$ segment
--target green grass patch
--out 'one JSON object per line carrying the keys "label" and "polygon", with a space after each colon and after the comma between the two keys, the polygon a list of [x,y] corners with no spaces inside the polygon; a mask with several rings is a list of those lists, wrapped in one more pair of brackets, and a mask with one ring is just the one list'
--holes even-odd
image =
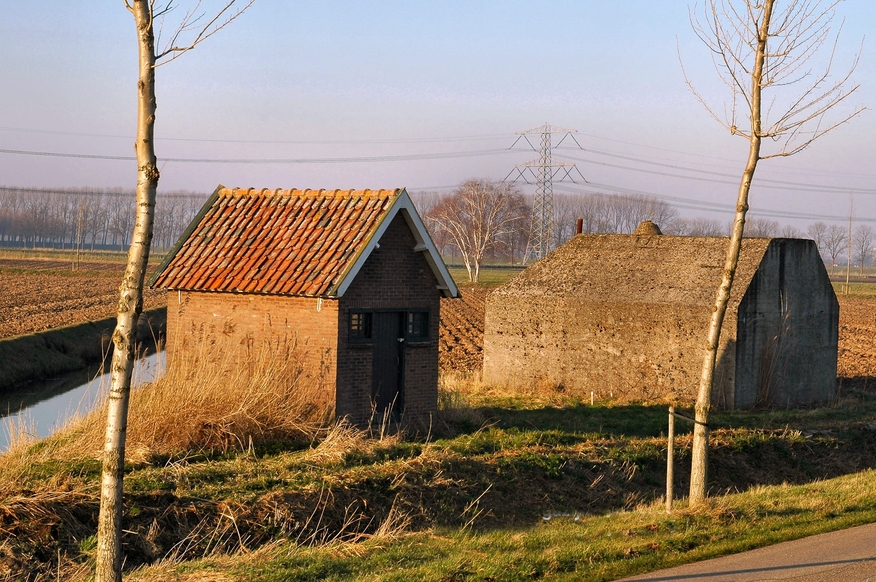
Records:
{"label": "green grass patch", "polygon": [[[479,285],[485,287],[495,287],[503,284],[515,276],[524,269],[523,267],[511,266],[482,266],[479,273]],[[471,285],[468,273],[463,266],[455,265],[449,266],[449,272],[458,286]]]}
{"label": "green grass patch", "polygon": [[[7,248],[0,248],[0,258],[21,260],[42,259],[71,262],[76,259],[77,253],[76,249],[22,248]],[[85,248],[77,252],[81,262],[123,263],[127,262],[127,253],[119,251],[93,251]],[[160,264],[164,257],[164,253],[151,253],[149,262],[150,266]]]}
{"label": "green grass patch", "polygon": [[835,280],[832,283],[835,293],[839,296],[848,295],[854,297],[862,297],[871,298],[876,297],[876,281],[872,282],[850,282],[848,286],[848,293],[846,293],[846,283]]}
{"label": "green grass patch", "polygon": [[394,540],[373,540],[358,544],[311,548],[287,544],[249,559],[243,558],[222,570],[237,579],[267,582],[298,580],[427,581],[467,580],[485,581],[564,580],[603,581],[742,551],[797,538],[876,521],[876,499],[868,493],[876,486],[876,472],[867,471],[827,481],[796,486],[758,487],[747,492],[710,499],[705,508],[693,512],[683,507],[669,515],[657,504],[605,516],[547,515],[536,525],[524,528],[465,531],[442,528],[430,533],[404,535]]}
{"label": "green grass patch", "polygon": [[[126,465],[126,561],[132,565],[152,563],[176,547],[188,547],[179,564],[166,563],[144,569],[132,579],[161,579],[169,571],[216,571],[238,580],[591,580],[604,580],[876,520],[876,499],[867,493],[876,485],[876,474],[865,470],[876,464],[876,398],[863,393],[820,409],[715,414],[710,464],[714,497],[704,510],[664,513],[660,501],[664,490],[666,406],[589,404],[576,401],[545,403],[530,398],[505,396],[499,403],[483,397],[477,411],[485,423],[475,427],[451,427],[430,439],[368,438],[346,428],[309,443],[143,457]],[[60,490],[83,494],[69,505],[10,506],[10,515],[47,516],[44,522],[20,524],[15,543],[19,553],[43,546],[48,560],[60,554],[85,561],[96,521],[99,461],[51,457],[55,441],[70,437],[61,435],[30,446],[20,458],[4,458],[0,466],[0,485],[8,498],[35,500],[15,503],[39,504],[43,494]],[[676,471],[676,494],[686,491],[690,454],[689,428],[680,421]],[[60,531],[81,532],[51,542],[44,537],[47,523],[61,523]],[[206,552],[216,552],[212,560],[201,560]]]}

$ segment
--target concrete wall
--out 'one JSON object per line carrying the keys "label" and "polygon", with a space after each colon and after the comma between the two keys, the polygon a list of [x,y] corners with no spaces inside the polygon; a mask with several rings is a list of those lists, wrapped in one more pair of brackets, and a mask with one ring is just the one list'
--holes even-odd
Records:
{"label": "concrete wall", "polygon": [[735,399],[738,407],[749,407],[757,404],[791,406],[827,401],[836,394],[836,381],[839,306],[814,241],[794,239],[773,239],[762,262],[739,306],[739,328],[737,334],[737,379]]}
{"label": "concrete wall", "polygon": [[[487,298],[484,347],[484,380],[489,383],[524,386],[543,381],[586,399],[592,390],[597,398],[633,401],[671,401],[690,404],[695,402],[711,305],[686,302],[683,297],[673,302],[622,302],[583,300],[570,292],[567,296],[549,295],[532,288],[518,295],[494,293]],[[838,325],[838,304],[813,241],[773,238],[738,306],[731,301],[723,326],[712,398],[715,409],[730,409],[764,403],[790,406],[824,401],[835,395]]]}
{"label": "concrete wall", "polygon": [[369,343],[349,343],[348,338],[350,311],[355,309],[394,310],[428,310],[430,328],[428,341],[406,344],[404,360],[404,416],[406,421],[427,425],[437,410],[438,346],[440,311],[440,292],[437,288],[437,281],[422,252],[414,252],[416,241],[401,215],[397,214],[379,242],[380,248],[374,250],[344,295],[339,301],[338,320],[339,336],[338,355],[337,410],[338,416],[346,416],[359,425],[370,421],[371,406],[373,346]]}
{"label": "concrete wall", "polygon": [[[524,386],[539,382],[560,386],[566,392],[587,399],[592,390],[598,400],[645,401],[665,401],[691,402],[695,399],[702,358],[701,346],[708,323],[708,312],[699,306],[580,302],[574,298],[560,299],[549,297],[516,297],[492,295],[487,298],[484,349],[484,380],[489,383]],[[735,330],[733,314],[729,314],[720,353],[714,399],[717,405],[731,405],[735,355],[732,339]]]}

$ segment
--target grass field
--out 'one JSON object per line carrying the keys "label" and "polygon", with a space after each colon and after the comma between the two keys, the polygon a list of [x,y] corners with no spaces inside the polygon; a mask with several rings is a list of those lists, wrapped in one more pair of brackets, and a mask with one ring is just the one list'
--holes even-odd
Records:
{"label": "grass field", "polygon": [[[442,412],[429,435],[372,437],[344,427],[286,440],[247,437],[247,430],[272,424],[259,415],[266,406],[254,401],[249,410],[215,408],[241,399],[225,392],[200,416],[173,417],[190,404],[161,396],[151,399],[159,409],[149,414],[134,408],[126,480],[125,548],[129,566],[143,566],[131,580],[266,580],[603,580],[876,520],[875,474],[863,470],[876,463],[876,397],[857,392],[823,409],[715,414],[711,463],[714,498],[705,509],[689,512],[681,501],[676,512],[666,515],[660,503],[664,488],[666,408],[659,406],[588,404],[543,389],[524,394],[504,393],[463,375],[442,378]],[[60,555],[66,580],[86,576],[93,556],[100,464],[94,454],[100,443],[99,418],[43,442],[21,445],[0,463],[0,510],[5,517],[2,543],[9,551],[0,565],[20,574],[55,576]],[[677,454],[677,495],[683,495],[689,461],[689,437],[682,428]],[[250,427],[241,432],[235,417]],[[227,418],[220,427],[208,419]],[[82,431],[95,433],[82,442]]]}
{"label": "grass field", "polygon": [[[876,465],[876,396],[853,387],[826,408],[714,414],[710,466],[713,498],[705,509],[689,511],[683,501],[668,515],[660,503],[664,488],[667,409],[663,406],[590,404],[543,386],[513,394],[481,383],[474,374],[444,373],[440,386],[441,411],[427,435],[379,435],[314,422],[300,427],[295,401],[284,399],[300,392],[294,381],[254,388],[215,374],[215,369],[191,370],[176,382],[142,394],[149,406],[132,409],[126,477],[125,551],[131,579],[199,581],[376,580],[604,580],[876,520],[876,475],[867,469]],[[94,554],[102,412],[42,442],[22,441],[0,461],[0,579],[88,580]],[[676,496],[683,496],[687,485],[690,443],[688,427],[681,423],[676,459]],[[484,286],[500,285],[520,270],[489,266],[483,270]],[[866,317],[860,321],[872,325],[871,299],[849,299]],[[872,350],[871,332],[854,328],[863,356]],[[852,295],[873,295],[874,284],[853,284]],[[462,288],[468,279],[463,268],[451,270]],[[262,400],[264,394],[278,395],[278,402]],[[873,376],[863,368],[852,376]],[[859,354],[846,342],[845,352]]]}
{"label": "grass field", "polygon": [[876,297],[876,281],[872,282],[851,282],[848,286],[848,293],[846,293],[846,284],[843,282],[833,282],[834,291],[838,296],[842,296],[846,295],[864,297]]}
{"label": "grass field", "polygon": [[[523,270],[523,267],[500,266],[486,266],[481,268],[479,280],[478,284],[483,287],[495,287],[504,283]],[[448,268],[452,277],[458,286],[462,286],[471,285],[467,271],[463,266],[455,265],[448,266]]]}
{"label": "grass field", "polygon": [[[28,249],[0,247],[0,258],[7,259],[20,259],[51,260],[69,262],[73,261],[78,253],[74,250],[46,249],[39,248]],[[91,251],[86,248],[78,252],[81,262],[101,262],[125,264],[127,257],[126,253],[115,251]],[[164,253],[153,252],[150,257],[149,264],[156,266],[163,260]]]}

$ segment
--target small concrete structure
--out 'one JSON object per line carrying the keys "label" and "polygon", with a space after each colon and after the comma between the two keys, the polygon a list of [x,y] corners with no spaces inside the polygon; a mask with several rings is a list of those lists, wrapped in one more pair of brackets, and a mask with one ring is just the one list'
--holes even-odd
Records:
{"label": "small concrete structure", "polygon": [[398,420],[428,424],[437,409],[439,298],[458,296],[458,290],[405,190],[283,190],[227,189],[220,185],[168,255],[150,283],[168,290],[168,366],[183,355],[198,357],[206,342],[245,364],[258,357],[260,348],[289,343],[304,351],[303,375],[318,378],[336,415],[359,425],[387,414]]}
{"label": "small concrete structure", "polygon": [[[661,236],[655,224],[637,229],[650,234],[616,235],[579,235],[493,292],[487,299],[484,348],[484,378],[485,382],[516,385],[547,381],[586,398],[593,390],[599,400],[612,397],[628,401],[672,401],[687,404],[695,400],[709,318],[720,281],[728,238]],[[713,393],[714,406],[725,409],[766,405],[795,406],[823,402],[835,395],[839,305],[813,240],[750,238],[744,240],[720,341]]]}

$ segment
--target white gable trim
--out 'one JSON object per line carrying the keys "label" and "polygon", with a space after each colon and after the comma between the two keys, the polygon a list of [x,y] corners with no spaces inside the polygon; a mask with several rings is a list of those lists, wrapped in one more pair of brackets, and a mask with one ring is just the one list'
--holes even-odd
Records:
{"label": "white gable trim", "polygon": [[379,247],[379,241],[397,214],[401,213],[415,238],[416,246],[411,250],[423,252],[425,258],[438,282],[437,287],[445,297],[459,297],[459,292],[413,203],[406,191],[402,189],[396,200],[368,240],[354,263],[330,295],[337,298],[342,297],[351,284],[374,249]]}

